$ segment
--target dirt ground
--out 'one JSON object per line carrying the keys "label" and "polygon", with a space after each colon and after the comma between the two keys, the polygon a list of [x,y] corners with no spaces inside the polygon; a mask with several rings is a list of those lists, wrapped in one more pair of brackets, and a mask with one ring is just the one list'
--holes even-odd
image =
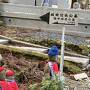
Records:
{"label": "dirt ground", "polygon": [[[15,77],[16,79],[16,80],[20,86],[20,88],[22,88],[26,87],[27,83],[32,84],[33,83],[37,83],[41,82],[44,75],[43,69],[45,64],[46,63],[38,60],[33,60],[29,58],[26,58],[21,55],[17,55],[19,56],[12,54],[12,53],[8,51],[4,51],[0,50],[1,56],[2,54],[3,60],[2,59],[1,64],[5,66],[7,70],[10,69],[10,70],[14,70],[16,73]],[[22,90],[26,90],[24,89],[19,89]],[[42,64],[44,65],[41,65]]]}

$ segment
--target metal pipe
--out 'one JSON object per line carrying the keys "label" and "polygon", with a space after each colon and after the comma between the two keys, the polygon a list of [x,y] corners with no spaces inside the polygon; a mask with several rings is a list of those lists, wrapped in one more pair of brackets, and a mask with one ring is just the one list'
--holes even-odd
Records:
{"label": "metal pipe", "polygon": [[60,67],[60,74],[59,78],[61,78],[63,75],[63,71],[64,59],[64,41],[65,31],[65,27],[63,27],[62,37],[62,41],[61,50],[61,54]]}

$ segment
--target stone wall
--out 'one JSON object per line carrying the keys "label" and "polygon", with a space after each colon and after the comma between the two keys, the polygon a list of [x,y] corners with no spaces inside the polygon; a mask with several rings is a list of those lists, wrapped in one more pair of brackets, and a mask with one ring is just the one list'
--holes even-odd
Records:
{"label": "stone wall", "polygon": [[[5,25],[10,26],[18,27],[31,28],[43,30],[48,31],[55,31],[55,32],[57,31],[61,33],[62,31],[62,27],[65,26],[66,28],[66,34],[81,36],[86,37],[90,37],[90,11],[88,10],[81,10],[65,9],[58,9],[46,7],[38,7],[25,5],[9,4],[0,4],[0,8],[1,16],[5,18],[4,19]],[[55,14],[56,16],[54,17],[58,16],[56,15],[59,11],[59,15],[63,13],[61,12],[69,13],[69,14],[73,13],[77,13],[78,15],[78,24],[79,22],[78,26],[73,25],[59,24],[49,24],[49,18],[46,18],[50,16],[45,15],[49,13],[49,12],[53,12],[52,11],[56,12]],[[43,18],[41,17],[46,16]]]}

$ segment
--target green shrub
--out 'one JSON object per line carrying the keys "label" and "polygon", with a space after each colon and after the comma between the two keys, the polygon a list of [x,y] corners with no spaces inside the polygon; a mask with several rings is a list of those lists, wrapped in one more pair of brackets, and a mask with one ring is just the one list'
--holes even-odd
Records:
{"label": "green shrub", "polygon": [[65,61],[64,64],[64,68],[66,68],[66,70],[64,70],[65,72],[70,73],[75,73],[73,74],[78,73],[82,70],[81,69],[76,63]]}
{"label": "green shrub", "polygon": [[42,81],[39,85],[37,84],[30,85],[29,89],[27,90],[63,90],[63,85],[60,80],[59,81],[57,76],[56,75],[56,79],[52,80],[49,78],[48,78],[44,80],[42,80]]}

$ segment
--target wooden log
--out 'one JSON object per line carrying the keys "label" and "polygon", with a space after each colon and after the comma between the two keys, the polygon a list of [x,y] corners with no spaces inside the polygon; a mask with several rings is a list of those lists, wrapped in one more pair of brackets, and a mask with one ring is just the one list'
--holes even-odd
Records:
{"label": "wooden log", "polygon": [[48,59],[48,55],[40,52],[29,50],[25,50],[21,48],[17,48],[13,46],[12,47],[10,46],[0,44],[0,49],[12,51],[11,52],[21,53],[23,55],[29,55],[34,57],[34,56],[39,58],[43,60]]}
{"label": "wooden log", "polygon": [[[31,50],[27,51],[23,49],[19,48],[15,48],[13,45],[12,47],[10,46],[0,44],[0,52],[2,50],[6,50],[7,52],[7,50],[11,52],[14,52],[16,54],[21,54],[25,56],[26,54],[26,56],[29,55],[30,57],[34,57],[35,59],[35,57],[39,60],[44,60],[42,61],[47,60],[48,60],[48,55],[40,52],[32,51]],[[72,63],[72,61],[65,61],[65,62],[64,66],[68,68],[70,72],[75,72],[75,73],[80,71],[80,68],[78,66],[77,67],[75,63]],[[60,55],[59,58],[60,60]],[[74,69],[73,67],[74,65]],[[68,62],[68,63],[67,64],[67,62]]]}
{"label": "wooden log", "polygon": [[7,44],[8,42],[8,40],[2,39],[0,39],[0,44]]}
{"label": "wooden log", "polygon": [[31,51],[42,52],[42,53],[47,52],[47,49],[40,48],[34,47],[29,47],[17,46],[8,46],[11,47],[22,49],[26,51]]}
{"label": "wooden log", "polygon": [[[28,55],[39,58],[43,60],[48,59],[48,54],[46,54],[42,52],[31,50],[30,49],[28,50],[26,49],[25,51],[25,49],[14,46],[0,45],[0,49],[10,50],[10,51],[23,54],[24,55]],[[67,61],[72,62],[78,64],[80,64],[82,66],[83,64],[83,66],[87,65],[87,64],[89,60],[88,58],[72,57],[70,56],[64,56],[64,60]],[[60,58],[62,57],[58,56],[59,60],[60,60]]]}
{"label": "wooden log", "polygon": [[2,35],[0,35],[0,38],[6,39],[13,43],[22,44],[35,47],[48,49],[48,47],[44,47],[44,46],[34,44],[21,41],[10,38]]}
{"label": "wooden log", "polygon": [[2,55],[0,53],[0,61],[2,61]]}
{"label": "wooden log", "polygon": [[[43,46],[30,43],[25,42],[18,40],[13,39],[2,35],[0,35],[0,37],[6,39],[10,41],[8,42],[15,43],[25,45],[29,47],[34,47],[38,48],[49,49],[48,47]],[[71,52],[65,51],[65,55],[77,57],[83,57],[87,58],[87,56],[79,54],[78,54]]]}

